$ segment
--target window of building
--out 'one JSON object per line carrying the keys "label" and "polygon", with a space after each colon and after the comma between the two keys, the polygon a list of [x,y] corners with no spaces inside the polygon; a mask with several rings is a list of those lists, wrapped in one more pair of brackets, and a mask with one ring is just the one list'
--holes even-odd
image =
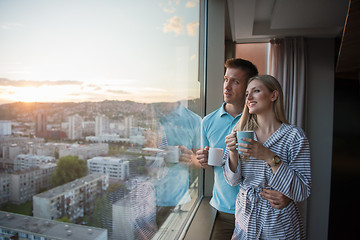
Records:
{"label": "window of building", "polygon": [[[176,236],[186,224],[201,194],[202,185],[198,184],[201,171],[191,156],[200,146],[201,110],[199,68],[199,25],[200,1],[161,1],[157,2],[142,0],[136,2],[112,1],[53,1],[39,0],[30,2],[23,0],[1,2],[0,13],[0,82],[0,119],[11,121],[13,134],[8,138],[17,141],[23,152],[29,154],[55,156],[59,171],[60,163],[74,155],[79,163],[97,157],[104,171],[97,173],[106,175],[91,193],[75,192],[84,196],[84,208],[64,211],[58,217],[66,217],[76,224],[82,223],[91,226],[107,229],[109,239],[151,238],[168,239],[165,232],[170,231]],[[37,207],[57,196],[59,208],[66,208],[68,196],[63,196],[75,188],[70,185],[63,185],[68,179],[58,185],[54,184],[42,194],[35,192],[33,215],[49,219],[50,213],[39,212]],[[120,175],[125,178],[120,181],[117,171],[112,178],[103,166],[117,170],[117,166],[110,163],[108,157],[120,158],[128,162],[127,169]],[[76,188],[87,183],[86,174],[77,177]],[[79,196],[72,196],[72,205],[76,208]],[[84,217],[73,216],[78,210],[86,213]],[[74,164],[60,171],[71,171]],[[29,144],[39,139],[45,139],[35,144]],[[86,163],[80,166],[86,168]]]}

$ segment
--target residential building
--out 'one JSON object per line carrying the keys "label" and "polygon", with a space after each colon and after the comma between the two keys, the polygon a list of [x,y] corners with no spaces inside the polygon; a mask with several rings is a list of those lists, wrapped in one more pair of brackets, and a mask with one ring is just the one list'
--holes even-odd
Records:
{"label": "residential building", "polygon": [[112,209],[113,222],[112,231],[112,238],[115,239],[143,239],[141,238],[151,239],[155,234],[157,230],[156,219],[156,203],[155,188],[149,179],[143,178],[137,178],[132,181],[131,185],[133,188],[127,196],[113,204]]}
{"label": "residential building", "polygon": [[[18,149],[20,149],[21,154],[22,153],[30,153],[34,154],[35,149],[33,149],[37,146],[45,144],[44,143],[44,139],[42,138],[31,138],[27,137],[11,136],[0,136],[0,157],[4,159],[10,159],[14,160],[17,155],[20,154]],[[9,149],[12,148],[14,149]]]}
{"label": "residential building", "polygon": [[10,192],[9,201],[16,204],[20,204],[32,199],[33,196],[38,193],[42,190],[51,187],[51,178],[56,168],[56,163],[47,163],[43,164],[36,168],[19,171],[8,174],[10,181]]}
{"label": "residential building", "polygon": [[128,138],[129,138],[131,133],[129,132],[132,130],[129,130],[133,127],[134,123],[134,118],[131,114],[130,116],[125,117],[124,121],[125,129],[125,137]]}
{"label": "residential building", "polygon": [[84,121],[83,124],[83,136],[91,136],[95,135],[95,128],[96,124],[95,121]]}
{"label": "residential building", "polygon": [[125,125],[123,121],[111,121],[110,125],[109,123],[110,133],[115,134],[117,134],[121,136],[124,136],[125,130],[124,132],[125,128]]}
{"label": "residential building", "polygon": [[20,146],[16,144],[12,144],[10,145],[6,145],[2,147],[2,158],[5,159],[14,160],[17,156],[23,152],[23,148]]}
{"label": "residential building", "polygon": [[93,157],[100,156],[108,155],[109,149],[109,145],[106,143],[95,143],[91,144],[73,144],[69,145],[69,144],[64,148],[59,149],[59,158],[70,155],[75,156],[77,156],[81,159],[85,160]]}
{"label": "residential building", "polygon": [[14,169],[15,171],[19,170],[23,170],[33,168],[38,167],[44,164],[45,163],[55,162],[55,158],[51,156],[32,155],[30,154],[21,154],[17,155],[14,161]]}
{"label": "residential building", "polygon": [[110,179],[111,178],[117,179],[124,180],[130,175],[129,165],[129,161],[123,158],[113,157],[94,157],[94,158],[87,160],[87,162],[89,173],[97,173],[101,174],[102,173],[108,175]]}
{"label": "residential building", "polygon": [[107,116],[103,115],[98,115],[100,116],[96,116],[95,121],[95,136],[100,136],[104,134],[108,134],[110,130],[110,125],[109,118]]}
{"label": "residential building", "polygon": [[128,138],[119,138],[121,137],[117,134],[104,134],[100,136],[88,136],[84,139],[89,142],[105,142],[120,143],[118,142],[126,143],[130,143],[130,139]]}
{"label": "residential building", "polygon": [[11,121],[1,120],[0,121],[0,136],[5,135],[11,135],[12,131],[10,130],[12,130],[11,125]]}
{"label": "residential building", "polygon": [[22,239],[20,240],[28,239],[35,240],[33,239],[50,240],[108,240],[108,234],[106,229],[98,228],[55,221],[12,213],[0,211],[0,239]]}
{"label": "residential building", "polygon": [[93,174],[80,178],[66,184],[57,187],[45,192],[33,196],[33,212],[34,216],[53,220],[66,216],[73,222],[75,222],[86,215],[92,212],[93,210],[96,199],[101,196],[108,187],[108,176],[103,174]]}
{"label": "residential building", "polygon": [[63,143],[59,143],[50,142],[43,144],[39,144],[33,148],[34,150],[34,154],[38,155],[49,156],[55,157],[56,156],[56,152],[59,152],[60,149],[64,149],[70,144]]}
{"label": "residential building", "polygon": [[10,176],[8,174],[4,173],[0,173],[0,205],[9,201],[10,197]]}
{"label": "residential building", "polygon": [[40,137],[41,138],[47,137],[47,114],[44,112],[38,112],[36,116],[35,127],[35,131],[36,137]]}
{"label": "residential building", "polygon": [[68,139],[74,140],[83,138],[82,137],[82,126],[83,120],[81,116],[77,114],[68,117]]}

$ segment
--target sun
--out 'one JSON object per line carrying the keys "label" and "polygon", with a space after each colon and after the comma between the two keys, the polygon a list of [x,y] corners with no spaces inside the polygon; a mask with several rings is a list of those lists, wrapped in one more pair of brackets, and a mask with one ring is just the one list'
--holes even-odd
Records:
{"label": "sun", "polygon": [[19,102],[17,101],[24,102],[56,102],[63,101],[63,95],[60,90],[53,87],[43,86],[39,87],[25,87],[17,88],[12,91],[10,91],[6,97],[8,99],[12,101]]}

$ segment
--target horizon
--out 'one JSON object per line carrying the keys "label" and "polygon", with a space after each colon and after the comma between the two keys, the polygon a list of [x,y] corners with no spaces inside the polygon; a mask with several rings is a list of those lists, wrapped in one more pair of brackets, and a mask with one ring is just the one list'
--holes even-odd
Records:
{"label": "horizon", "polygon": [[56,1],[36,0],[32,1],[20,0],[5,0],[0,2],[0,104],[19,102],[86,102],[101,101],[107,99],[123,101],[128,100],[145,103],[168,101],[177,101],[181,99],[197,98],[200,94],[200,84],[198,80],[199,4],[198,0],[176,1],[159,0],[156,2],[142,1],[142,8],[130,2],[111,1],[107,2],[92,2],[81,0],[75,2],[70,0]]}
{"label": "horizon", "polygon": [[127,100],[129,99],[123,100],[113,100],[107,99],[95,101],[82,101],[78,102],[72,101],[54,102],[27,102],[23,101],[5,102],[0,102],[0,106],[2,105],[19,103],[28,104],[52,104],[71,103],[77,103],[75,104],[82,103],[93,103],[106,102],[106,101],[110,102],[114,101],[121,102],[131,102],[143,104],[147,104],[166,103],[171,103],[187,101],[194,101],[201,98],[197,98],[181,99],[177,101],[166,101],[148,102],[140,102],[132,100]]}

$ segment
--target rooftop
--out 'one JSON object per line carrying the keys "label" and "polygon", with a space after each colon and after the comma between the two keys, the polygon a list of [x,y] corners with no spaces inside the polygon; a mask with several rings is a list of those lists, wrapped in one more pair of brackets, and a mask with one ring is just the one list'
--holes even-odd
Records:
{"label": "rooftop", "polygon": [[126,162],[124,161],[129,160],[129,156],[113,157],[101,157],[97,156],[97,157],[92,158],[88,160],[88,162],[103,163],[107,163],[112,164]]}
{"label": "rooftop", "polygon": [[42,236],[54,239],[84,240],[85,239],[89,240],[96,239],[100,236],[107,236],[107,230],[105,229],[98,228],[80,225],[68,223],[64,223],[40,218],[22,215],[6,212],[0,211],[0,227],[4,227],[16,231],[26,233],[35,233]]}
{"label": "rooftop", "polygon": [[45,192],[35,195],[34,197],[48,198],[52,198],[56,196],[60,195],[67,191],[80,187],[88,183],[100,178],[105,175],[99,174],[91,174],[82,178],[77,179],[73,181],[57,187]]}

